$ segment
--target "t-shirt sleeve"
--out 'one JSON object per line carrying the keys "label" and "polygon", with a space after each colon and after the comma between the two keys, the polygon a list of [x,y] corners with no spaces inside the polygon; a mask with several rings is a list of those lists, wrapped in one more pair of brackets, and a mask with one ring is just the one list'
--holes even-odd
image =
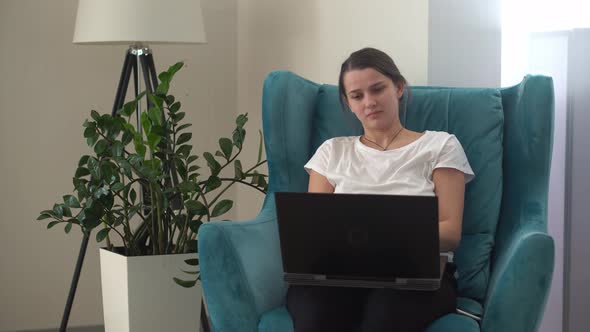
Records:
{"label": "t-shirt sleeve", "polygon": [[459,170],[465,174],[465,183],[470,182],[475,176],[464,151],[459,141],[454,135],[450,135],[443,145],[433,169],[440,168],[451,168]]}
{"label": "t-shirt sleeve", "polygon": [[318,173],[326,177],[327,177],[327,171],[331,153],[332,151],[332,140],[327,140],[317,149],[315,153],[312,157],[304,166],[305,170],[309,173],[313,170]]}

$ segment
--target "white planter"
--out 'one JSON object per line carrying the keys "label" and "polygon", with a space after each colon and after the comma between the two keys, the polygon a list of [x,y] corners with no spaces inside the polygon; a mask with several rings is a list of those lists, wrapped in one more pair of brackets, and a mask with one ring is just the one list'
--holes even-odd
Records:
{"label": "white planter", "polygon": [[181,279],[191,279],[195,276],[183,273],[180,269],[192,271],[194,267],[185,264],[184,260],[197,257],[197,254],[186,254],[128,257],[100,248],[100,259],[102,292],[105,332],[152,332],[172,331],[179,332],[188,331],[195,332],[199,331],[201,296],[200,282],[194,287],[187,289],[176,284],[172,278],[177,277]]}

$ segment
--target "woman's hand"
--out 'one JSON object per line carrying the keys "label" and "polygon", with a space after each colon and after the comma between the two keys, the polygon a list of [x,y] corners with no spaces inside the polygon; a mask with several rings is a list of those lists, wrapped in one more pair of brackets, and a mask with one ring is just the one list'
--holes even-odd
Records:
{"label": "woman's hand", "polygon": [[440,248],[441,252],[454,250],[459,246],[461,238],[463,212],[464,204],[465,182],[465,176],[463,172],[452,168],[438,168],[433,171],[433,179],[435,186],[435,192],[438,197],[439,221],[439,228]]}

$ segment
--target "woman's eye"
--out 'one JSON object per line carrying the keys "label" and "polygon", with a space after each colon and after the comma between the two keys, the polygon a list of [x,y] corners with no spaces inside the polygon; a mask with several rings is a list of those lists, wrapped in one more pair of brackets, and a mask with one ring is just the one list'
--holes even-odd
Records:
{"label": "woman's eye", "polygon": [[360,95],[354,95],[350,97],[351,99],[355,100],[359,100],[361,98]]}
{"label": "woman's eye", "polygon": [[383,86],[379,86],[377,87],[376,87],[372,89],[374,93],[375,92],[379,92],[383,90],[384,88]]}

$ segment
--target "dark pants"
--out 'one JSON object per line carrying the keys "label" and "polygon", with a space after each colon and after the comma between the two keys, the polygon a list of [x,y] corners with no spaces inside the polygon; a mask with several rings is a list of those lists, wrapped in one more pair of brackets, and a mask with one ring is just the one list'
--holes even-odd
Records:
{"label": "dark pants", "polygon": [[387,289],[380,289],[337,287],[303,286],[290,286],[287,295],[287,308],[293,319],[295,332],[328,331],[349,331],[376,332],[380,331],[395,332],[422,332],[437,318],[456,311],[456,281],[453,275],[454,269],[449,263],[442,281],[440,289],[436,291],[406,291]]}

